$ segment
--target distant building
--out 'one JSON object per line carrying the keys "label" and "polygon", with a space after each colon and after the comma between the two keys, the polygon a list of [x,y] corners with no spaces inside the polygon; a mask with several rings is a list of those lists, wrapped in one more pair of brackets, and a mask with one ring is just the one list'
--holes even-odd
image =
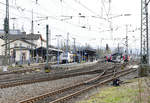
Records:
{"label": "distant building", "polygon": [[[9,42],[8,42],[10,45],[10,57],[11,63],[28,63],[29,61],[32,62],[39,62],[39,60],[44,61],[46,60],[46,40],[44,40],[41,34],[31,34],[21,33],[20,35],[18,31],[15,35],[15,33],[11,34],[8,35],[8,38]],[[48,57],[49,55],[49,60],[51,60],[55,61],[58,55],[57,56],[58,52],[57,54],[58,50],[61,54],[63,51],[58,49],[53,46],[49,45],[48,54],[49,52]],[[1,32],[0,35],[0,56],[5,56],[5,39],[4,32]]]}
{"label": "distant building", "polygon": [[[39,62],[39,60],[44,61],[46,60],[46,40],[44,40],[41,34],[26,34],[26,32],[22,32],[19,30],[10,30],[9,33],[8,38],[10,46],[10,57],[11,63],[22,63],[35,62]],[[0,29],[0,58],[1,56],[0,62],[1,62],[3,58],[1,57],[5,57],[5,46],[8,44],[5,44],[5,34],[4,30]],[[62,53],[63,51],[51,45],[49,45],[48,50],[49,55],[48,53],[49,59],[51,61],[56,61],[56,60],[58,56],[58,52]],[[0,63],[0,65],[2,64],[4,63]]]}
{"label": "distant building", "polygon": [[[19,34],[19,31],[16,35],[15,32],[12,36],[12,34],[8,35],[9,42],[7,43],[10,43],[10,55],[11,61],[16,62],[23,61],[21,62],[26,62],[30,60],[30,59],[35,57],[37,55],[34,52],[35,49],[41,47],[45,47],[46,49],[46,41],[43,39],[41,34],[24,34],[26,33]],[[0,39],[0,55],[5,55],[5,45],[6,45],[4,40],[4,36],[1,32]]]}
{"label": "distant building", "polygon": [[[36,45],[34,43],[26,41],[27,40],[17,39],[15,40],[13,40],[9,42],[10,44],[10,57],[12,62],[16,62],[21,61],[23,64],[23,62],[27,62],[30,58],[30,51],[33,49],[31,48],[32,46],[35,47]],[[4,54],[5,45],[7,44],[2,44],[4,45],[0,45],[4,48],[2,49],[3,51],[3,56]]]}

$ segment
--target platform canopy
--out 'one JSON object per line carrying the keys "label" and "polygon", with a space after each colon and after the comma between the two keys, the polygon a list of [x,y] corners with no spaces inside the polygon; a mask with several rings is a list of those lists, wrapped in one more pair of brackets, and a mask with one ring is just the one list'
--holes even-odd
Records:
{"label": "platform canopy", "polygon": [[[42,55],[45,56],[46,54],[46,48],[44,47],[41,47],[34,49],[35,55],[36,53],[40,56]],[[51,48],[51,46],[48,50],[48,54],[51,55],[57,55],[58,51],[60,53],[64,52],[62,50],[55,48]]]}
{"label": "platform canopy", "polygon": [[84,48],[77,51],[77,52],[81,54],[93,56],[96,56],[96,50],[94,49]]}

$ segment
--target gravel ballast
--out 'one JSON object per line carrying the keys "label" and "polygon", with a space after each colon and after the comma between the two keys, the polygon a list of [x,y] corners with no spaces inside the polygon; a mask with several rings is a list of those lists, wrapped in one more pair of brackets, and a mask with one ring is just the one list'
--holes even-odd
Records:
{"label": "gravel ballast", "polygon": [[[0,103],[18,103],[18,101],[22,101],[22,100],[26,99],[40,95],[44,93],[51,92],[52,90],[56,90],[56,89],[67,85],[72,84],[76,82],[87,80],[89,78],[95,77],[98,74],[94,74],[90,75],[85,75],[73,77],[60,79],[51,81],[36,83],[25,85],[24,85],[13,87],[8,88],[0,89]],[[95,65],[90,67],[86,68],[86,70],[92,68],[90,69],[102,68],[100,69],[105,69],[112,66],[112,64],[110,63],[99,63]],[[59,72],[57,71],[61,72],[60,71],[56,69],[56,70],[52,71]],[[60,69],[63,71],[65,71],[64,69]],[[106,66],[105,68],[103,67]],[[81,67],[84,68],[86,67]],[[67,71],[67,69],[65,70]],[[36,75],[37,77],[37,74]]]}
{"label": "gravel ballast", "polygon": [[19,101],[33,97],[44,93],[51,92],[52,90],[56,90],[58,88],[63,87],[70,84],[77,83],[79,81],[83,81],[88,79],[89,78],[95,77],[98,74],[94,74],[92,75],[88,75],[73,77],[61,79],[52,81],[37,83],[26,85],[24,85],[13,87],[2,89],[0,91],[0,103],[17,103]]}

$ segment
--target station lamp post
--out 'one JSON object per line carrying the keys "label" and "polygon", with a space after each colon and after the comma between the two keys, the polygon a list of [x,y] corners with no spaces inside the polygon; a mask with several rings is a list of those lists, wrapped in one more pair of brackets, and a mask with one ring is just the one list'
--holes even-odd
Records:
{"label": "station lamp post", "polygon": [[78,48],[79,54],[79,63],[81,63],[81,50],[80,52],[81,48],[79,44],[79,50]]}
{"label": "station lamp post", "polygon": [[76,53],[77,55],[76,50],[76,38],[73,38],[74,42],[74,48],[73,46],[74,50],[73,48],[73,56],[74,54],[73,58],[75,63],[76,59]]}
{"label": "station lamp post", "polygon": [[58,49],[57,54],[57,63],[58,65],[60,60],[60,56],[59,49],[60,51],[59,42],[59,38],[63,35],[56,35],[57,39],[57,45]]}
{"label": "station lamp post", "polygon": [[[68,31],[67,35],[66,48],[66,54],[65,52],[66,56],[65,54],[66,58],[68,58],[68,54],[69,48],[68,50],[69,46],[69,33]],[[69,61],[66,61],[66,65],[68,62]]]}
{"label": "station lamp post", "polygon": [[48,40],[49,42],[48,38],[49,30],[49,25],[47,23],[46,28],[46,62],[45,69],[46,69],[50,68],[48,66]]}
{"label": "station lamp post", "polygon": [[77,42],[76,43],[76,50],[78,51],[76,51],[78,58],[78,62],[81,63],[81,43]]}

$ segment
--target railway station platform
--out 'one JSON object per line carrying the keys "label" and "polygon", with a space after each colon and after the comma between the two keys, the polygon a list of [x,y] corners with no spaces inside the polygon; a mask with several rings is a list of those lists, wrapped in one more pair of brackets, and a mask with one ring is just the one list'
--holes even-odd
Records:
{"label": "railway station platform", "polygon": [[73,63],[61,64],[57,65],[59,64],[51,65],[51,68],[55,69],[56,68],[69,69],[76,69],[89,66],[95,65],[98,61],[94,61],[92,62],[78,63],[74,62],[76,63]]}

